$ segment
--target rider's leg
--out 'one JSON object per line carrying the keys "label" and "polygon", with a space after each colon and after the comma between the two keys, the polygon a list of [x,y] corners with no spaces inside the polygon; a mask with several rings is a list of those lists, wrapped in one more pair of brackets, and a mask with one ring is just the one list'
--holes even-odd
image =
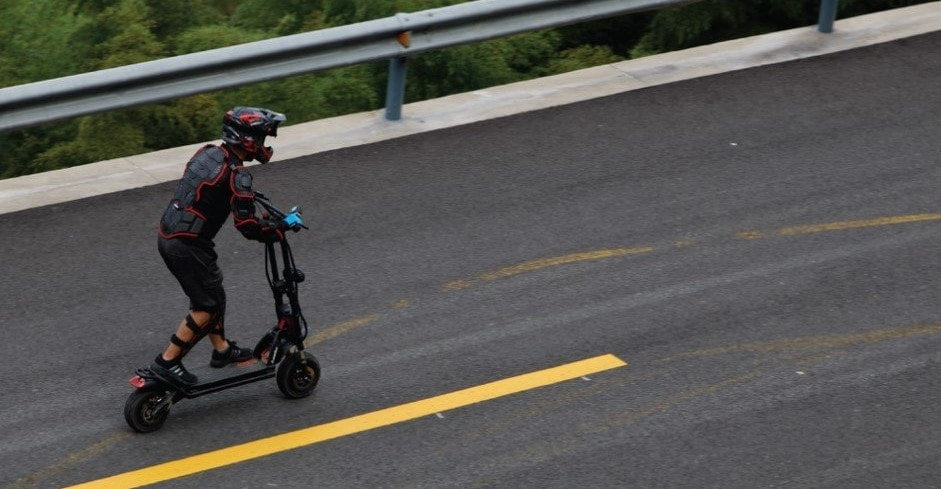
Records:
{"label": "rider's leg", "polygon": [[217,254],[211,249],[205,249],[194,245],[185,240],[173,239],[167,240],[161,238],[158,242],[158,249],[168,268],[177,279],[190,301],[191,314],[179,325],[176,333],[171,338],[171,342],[162,354],[158,356],[157,366],[179,377],[186,377],[195,383],[195,376],[186,372],[180,360],[202,337],[212,333],[210,340],[213,345],[213,353],[210,365],[216,367],[251,359],[252,350],[235,347],[234,343],[226,340],[222,326],[225,313],[226,297],[223,285],[223,276],[217,264]]}
{"label": "rider's leg", "polygon": [[224,332],[224,306],[222,306],[221,312],[209,334],[209,337],[215,352],[223,352],[229,348],[229,343],[226,338]]}
{"label": "rider's leg", "polygon": [[[162,355],[163,360],[168,361],[172,361],[183,357],[189,349],[185,346],[186,344],[193,345],[200,340],[195,337],[199,334],[194,332],[192,328],[187,325],[188,320],[184,319],[180,324],[175,334],[175,336],[185,344],[181,346],[175,343],[172,339]],[[194,311],[190,312],[189,316],[199,329],[203,329],[209,322],[212,314],[205,311]]]}
{"label": "rider's leg", "polygon": [[220,352],[224,351],[229,348],[229,343],[227,339],[222,334],[216,333],[210,333],[209,337],[212,344],[214,350]]}
{"label": "rider's leg", "polygon": [[213,344],[214,349],[211,357],[210,366],[216,368],[223,367],[231,363],[235,363],[247,361],[253,358],[253,350],[249,348],[244,348],[238,347],[235,341],[228,340],[225,336],[224,329],[224,308],[223,311],[216,319],[214,326],[209,334],[210,340]]}
{"label": "rider's leg", "polygon": [[210,332],[213,326],[213,322],[218,313],[211,311],[202,311],[194,309],[187,316],[170,339],[170,343],[163,353],[156,357],[150,368],[157,375],[172,382],[176,382],[188,385],[194,385],[199,380],[183,366],[182,359],[195,344]]}

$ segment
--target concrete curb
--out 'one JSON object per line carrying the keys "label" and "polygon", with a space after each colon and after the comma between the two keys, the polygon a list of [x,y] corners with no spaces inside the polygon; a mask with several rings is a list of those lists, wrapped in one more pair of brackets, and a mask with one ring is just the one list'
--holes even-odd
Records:
{"label": "concrete curb", "polygon": [[[837,21],[832,34],[821,34],[812,26],[735,40],[601,66],[553,76],[408,104],[403,109],[403,120],[395,122],[385,121],[381,110],[336,117],[284,127],[273,144],[277,161],[510,115],[586,100],[651,86],[743,69],[833,53],[941,30],[941,0]],[[200,143],[0,181],[0,214],[176,180],[181,176],[183,165],[204,142]]]}

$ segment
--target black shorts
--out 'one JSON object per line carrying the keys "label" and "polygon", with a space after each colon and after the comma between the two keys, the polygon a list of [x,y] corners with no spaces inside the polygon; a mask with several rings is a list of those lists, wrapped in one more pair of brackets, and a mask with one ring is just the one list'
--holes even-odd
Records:
{"label": "black shorts", "polygon": [[167,239],[158,236],[158,250],[167,267],[176,278],[190,301],[190,310],[213,312],[216,311],[224,313],[226,298],[222,283],[223,279],[222,273],[217,264],[217,255],[213,249],[198,246],[188,239],[183,238]]}

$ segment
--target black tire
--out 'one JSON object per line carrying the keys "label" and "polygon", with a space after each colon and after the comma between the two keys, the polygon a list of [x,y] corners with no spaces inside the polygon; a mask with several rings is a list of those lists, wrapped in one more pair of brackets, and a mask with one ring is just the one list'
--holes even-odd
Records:
{"label": "black tire", "polygon": [[168,396],[172,395],[166,388],[154,387],[145,387],[132,392],[126,402],[124,409],[124,416],[129,426],[137,432],[146,433],[155,431],[162,427],[170,411],[170,406],[168,405],[158,411],[155,409],[157,404]]}
{"label": "black tire", "polygon": [[318,361],[312,354],[305,352],[290,355],[279,364],[277,371],[277,385],[285,397],[296,399],[306,397],[315,389],[321,374],[321,369]]}

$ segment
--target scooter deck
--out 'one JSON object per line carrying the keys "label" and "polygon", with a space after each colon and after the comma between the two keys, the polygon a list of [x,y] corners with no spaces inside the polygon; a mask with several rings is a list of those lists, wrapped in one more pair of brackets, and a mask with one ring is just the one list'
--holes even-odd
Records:
{"label": "scooter deck", "polygon": [[181,389],[180,392],[187,398],[195,397],[231,387],[268,378],[274,377],[276,373],[276,365],[269,366],[257,360],[240,364],[235,364],[220,368],[213,368],[207,365],[188,367],[189,371],[197,376],[198,383]]}

